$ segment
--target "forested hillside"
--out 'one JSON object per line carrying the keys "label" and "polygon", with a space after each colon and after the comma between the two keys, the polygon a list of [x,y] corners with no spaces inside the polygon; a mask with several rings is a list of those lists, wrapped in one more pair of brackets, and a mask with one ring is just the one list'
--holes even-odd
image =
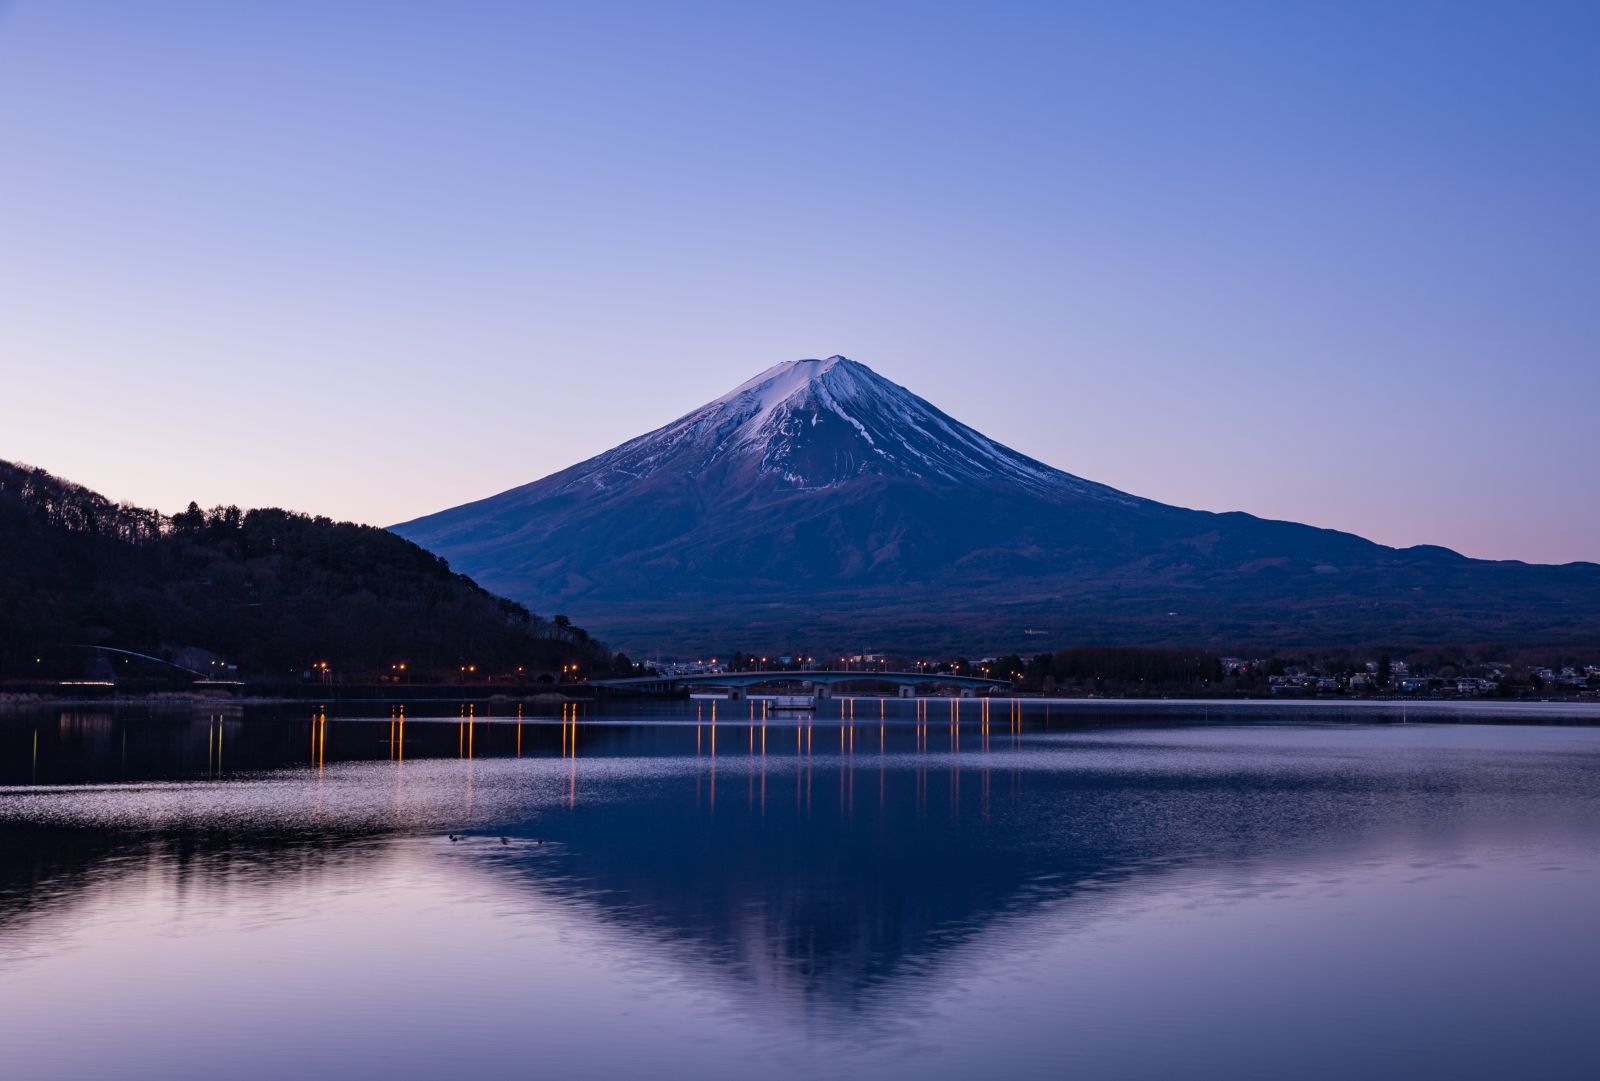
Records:
{"label": "forested hillside", "polygon": [[543,619],[517,603],[492,595],[442,560],[387,530],[278,510],[191,507],[174,516],[113,501],[36,468],[0,461],[0,678],[68,675],[83,664],[83,645],[107,646],[174,659],[184,651],[204,650],[238,666],[239,675],[282,677],[325,663],[338,679],[368,679],[402,672],[407,680],[527,677],[575,663],[586,673],[609,671],[613,662],[605,647],[562,617]]}

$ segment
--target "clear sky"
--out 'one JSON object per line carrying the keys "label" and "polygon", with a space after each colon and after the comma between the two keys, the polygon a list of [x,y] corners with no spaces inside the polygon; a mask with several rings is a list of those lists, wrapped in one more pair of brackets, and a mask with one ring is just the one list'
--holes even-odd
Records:
{"label": "clear sky", "polygon": [[1600,560],[1600,4],[1522,3],[549,3],[45,2],[0,7],[0,457],[31,462],[120,498],[175,511],[189,501],[279,505],[384,525],[530,481],[667,421],[778,361],[843,352],[994,437],[1063,469],[1155,499],[1342,527],[1391,544],[1440,543],[1485,557]]}

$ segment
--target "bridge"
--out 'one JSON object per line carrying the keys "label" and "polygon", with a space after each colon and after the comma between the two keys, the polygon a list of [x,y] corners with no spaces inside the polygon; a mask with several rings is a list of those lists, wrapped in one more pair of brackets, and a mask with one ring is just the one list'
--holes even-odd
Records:
{"label": "bridge", "polygon": [[830,698],[835,687],[842,684],[887,684],[896,688],[899,697],[914,697],[918,687],[955,687],[965,697],[978,693],[1010,689],[1010,682],[982,677],[923,672],[848,671],[769,671],[698,673],[678,675],[654,675],[589,681],[588,686],[649,694],[668,694],[688,689],[725,690],[733,700],[745,697],[751,688],[764,684],[801,684],[818,698]]}
{"label": "bridge", "polygon": [[161,658],[120,648],[100,645],[70,644],[64,648],[84,650],[93,653],[114,654],[122,658],[135,659],[172,669],[200,679],[206,678],[204,674],[191,668],[168,661]]}
{"label": "bridge", "polygon": [[120,676],[112,661],[121,659],[125,665],[130,661],[139,661],[142,668],[151,668],[168,675],[172,680],[185,679],[195,688],[239,688],[245,686],[241,680],[217,678],[218,673],[204,671],[148,654],[111,646],[67,643],[59,647],[63,649],[84,651],[87,656],[100,658],[106,664],[103,672],[90,671],[88,678],[62,681],[63,686],[114,686],[127,678],[128,673],[124,670]]}

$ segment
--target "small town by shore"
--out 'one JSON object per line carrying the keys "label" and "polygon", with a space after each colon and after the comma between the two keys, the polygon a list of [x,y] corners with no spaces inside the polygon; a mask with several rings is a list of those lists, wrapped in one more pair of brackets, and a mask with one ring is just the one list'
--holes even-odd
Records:
{"label": "small town by shore", "polygon": [[[226,678],[202,678],[173,671],[161,677],[13,680],[0,684],[0,708],[83,705],[197,706],[314,703],[364,703],[383,704],[467,702],[541,707],[601,699],[678,699],[737,686],[739,696],[800,692],[825,679],[835,698],[980,697],[1050,701],[1250,701],[1295,700],[1333,702],[1531,702],[1600,703],[1600,665],[1575,662],[1558,666],[1520,661],[1473,663],[1447,657],[1432,664],[1382,655],[1366,662],[1304,658],[1245,658],[1194,651],[1098,647],[1019,656],[930,660],[871,653],[841,656],[823,665],[812,656],[735,654],[728,658],[623,663],[592,679],[570,664],[553,671],[467,671],[454,681],[412,680],[405,674],[347,679],[323,662],[289,679],[243,679],[219,658]],[[956,680],[985,680],[986,686],[959,685]]]}

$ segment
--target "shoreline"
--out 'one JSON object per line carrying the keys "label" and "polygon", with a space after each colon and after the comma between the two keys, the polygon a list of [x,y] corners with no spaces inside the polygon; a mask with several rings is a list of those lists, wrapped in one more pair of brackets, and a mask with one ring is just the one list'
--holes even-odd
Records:
{"label": "shoreline", "polygon": [[[0,692],[0,711],[44,707],[226,707],[305,705],[399,705],[441,703],[470,703],[555,706],[578,702],[687,702],[682,696],[636,696],[597,698],[593,693],[570,695],[546,691],[533,694],[449,694],[429,693],[413,696],[375,695],[236,695],[177,692],[142,695],[113,695],[92,697]],[[909,701],[1013,702],[1046,706],[1104,706],[1205,707],[1209,706],[1295,708],[1320,710],[1412,708],[1429,711],[1452,710],[1542,710],[1554,706],[1600,717],[1600,700],[1589,698],[1419,698],[1407,696],[1320,697],[1248,696],[1081,696],[995,695],[986,697],[923,696]],[[877,700],[902,701],[894,696],[836,694],[832,700]]]}
{"label": "shoreline", "polygon": [[166,706],[174,707],[255,706],[308,704],[391,704],[462,702],[551,705],[593,700],[591,695],[571,697],[551,691],[517,696],[497,692],[491,695],[465,695],[369,696],[239,695],[175,692],[144,695],[62,696],[27,693],[0,693],[0,710],[45,706],[107,706],[111,707]]}

